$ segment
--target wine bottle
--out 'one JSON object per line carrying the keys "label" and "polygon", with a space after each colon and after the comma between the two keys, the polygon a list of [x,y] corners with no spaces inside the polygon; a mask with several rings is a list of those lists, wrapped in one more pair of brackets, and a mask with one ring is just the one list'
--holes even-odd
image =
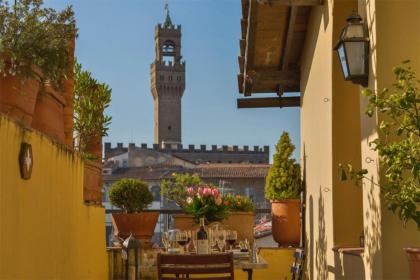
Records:
{"label": "wine bottle", "polygon": [[205,230],[204,218],[200,218],[200,227],[198,231],[197,232],[197,253],[200,254],[208,254],[209,244],[208,235],[206,229]]}

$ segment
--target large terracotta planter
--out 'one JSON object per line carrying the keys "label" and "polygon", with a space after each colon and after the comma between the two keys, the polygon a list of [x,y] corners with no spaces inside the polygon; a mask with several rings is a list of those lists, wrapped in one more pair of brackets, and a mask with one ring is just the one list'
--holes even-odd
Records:
{"label": "large terracotta planter", "polygon": [[272,229],[273,239],[281,246],[298,246],[300,242],[300,199],[289,199],[291,200],[272,201]]}
{"label": "large terracotta planter", "polygon": [[65,139],[64,128],[64,113],[65,101],[64,97],[48,84],[46,84],[44,90],[38,94],[37,100],[36,102],[34,115],[32,123],[32,127],[53,138],[63,144]]}
{"label": "large terracotta planter", "polygon": [[143,212],[139,213],[134,213],[130,214],[120,213],[116,213],[112,214],[112,222],[114,230],[114,235],[120,238],[125,239],[131,234],[137,239],[139,239],[141,243],[143,248],[151,247],[151,239],[154,233],[155,228],[159,217],[159,212]]}
{"label": "large terracotta planter", "polygon": [[420,278],[420,248],[404,248],[405,252],[406,252],[409,265],[410,275],[410,279],[415,280],[413,279],[419,280]]}
{"label": "large terracotta planter", "polygon": [[[244,240],[246,237],[251,243],[253,240],[253,232],[255,216],[255,212],[232,212],[226,219],[221,222],[225,229],[237,230],[238,234],[238,240]],[[173,214],[174,222],[174,228],[184,230],[191,230],[198,229],[199,225],[194,224],[193,215],[181,214]]]}
{"label": "large terracotta planter", "polygon": [[4,76],[0,73],[0,111],[10,117],[19,121],[25,126],[30,127],[32,122],[36,101],[40,86],[38,81],[35,79],[24,79],[19,76],[12,76],[10,75]]}
{"label": "large terracotta planter", "polygon": [[88,203],[92,203],[94,204],[101,205],[102,201],[102,194],[101,190],[102,186],[102,165],[96,162],[85,160],[84,165],[84,178],[83,193],[84,201]]}
{"label": "large terracotta planter", "polygon": [[86,142],[85,152],[92,155],[96,158],[96,161],[101,162],[102,158],[102,137],[100,136],[93,136]]}

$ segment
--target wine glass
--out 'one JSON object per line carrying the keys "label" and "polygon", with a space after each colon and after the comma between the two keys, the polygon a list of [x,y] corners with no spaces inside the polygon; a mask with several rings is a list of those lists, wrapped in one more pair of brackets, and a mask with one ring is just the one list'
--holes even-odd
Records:
{"label": "wine glass", "polygon": [[190,236],[190,243],[192,244],[193,248],[193,252],[197,252],[197,235],[196,231],[192,230],[189,232]]}
{"label": "wine glass", "polygon": [[168,232],[163,232],[162,235],[162,242],[166,251],[168,251],[169,247],[170,247],[169,234]]}
{"label": "wine glass", "polygon": [[186,244],[187,245],[189,243],[189,239],[188,232],[184,230],[182,231],[177,232],[176,237],[177,242],[180,246],[184,248],[184,253],[186,253],[188,252]]}
{"label": "wine glass", "polygon": [[233,247],[234,243],[235,244],[237,237],[237,231],[233,230],[227,230],[225,240],[226,238],[226,242],[230,247],[230,251],[232,251]]}
{"label": "wine glass", "polygon": [[217,240],[217,244],[219,248],[220,252],[223,252],[223,249],[225,245],[226,233],[224,230],[219,230],[216,232]]}
{"label": "wine glass", "polygon": [[210,229],[208,230],[209,236],[209,240],[211,251],[212,251],[215,249],[213,248],[217,246],[217,238],[216,231],[214,229]]}

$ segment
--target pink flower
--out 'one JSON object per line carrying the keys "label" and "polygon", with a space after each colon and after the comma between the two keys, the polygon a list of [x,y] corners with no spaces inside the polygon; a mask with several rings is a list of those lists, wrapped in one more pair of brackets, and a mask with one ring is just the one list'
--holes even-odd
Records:
{"label": "pink flower", "polygon": [[186,189],[188,195],[192,196],[194,193],[194,189],[192,187],[188,187],[187,190]]}
{"label": "pink flower", "polygon": [[206,187],[205,189],[204,187],[203,196],[207,196],[212,195],[212,192],[210,188]]}
{"label": "pink flower", "polygon": [[210,191],[212,191],[212,195],[215,197],[217,197],[219,194],[219,190],[215,188]]}
{"label": "pink flower", "polygon": [[200,196],[204,195],[203,194],[203,188],[201,187],[199,187],[197,191]]}

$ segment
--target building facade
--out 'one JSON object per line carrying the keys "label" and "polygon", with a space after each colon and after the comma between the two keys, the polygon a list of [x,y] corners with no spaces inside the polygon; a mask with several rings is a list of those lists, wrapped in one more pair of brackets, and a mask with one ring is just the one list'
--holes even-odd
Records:
{"label": "building facade", "polygon": [[[278,96],[270,99],[253,98],[238,101],[239,107],[274,107],[293,106],[300,107],[301,131],[301,165],[305,189],[303,221],[307,271],[307,279],[409,279],[409,267],[403,247],[420,247],[419,232],[414,222],[410,221],[406,225],[389,209],[380,187],[372,183],[384,181],[384,171],[377,151],[373,150],[369,143],[380,136],[379,128],[383,115],[376,113],[371,119],[365,114],[367,101],[361,94],[361,86],[344,80],[339,60],[334,48],[346,23],[346,18],[355,10],[362,17],[369,37],[370,50],[365,59],[369,65],[368,87],[377,92],[395,83],[392,68],[410,58],[412,69],[420,74],[420,0],[387,1],[383,0],[326,0],[272,1],[242,0],[242,29],[239,83],[239,91],[247,96],[260,92],[272,92]],[[351,181],[340,181],[339,163],[344,164],[351,163],[356,170],[367,169],[367,174],[362,186],[357,186]],[[290,97],[288,91],[299,92],[298,96]]]}

